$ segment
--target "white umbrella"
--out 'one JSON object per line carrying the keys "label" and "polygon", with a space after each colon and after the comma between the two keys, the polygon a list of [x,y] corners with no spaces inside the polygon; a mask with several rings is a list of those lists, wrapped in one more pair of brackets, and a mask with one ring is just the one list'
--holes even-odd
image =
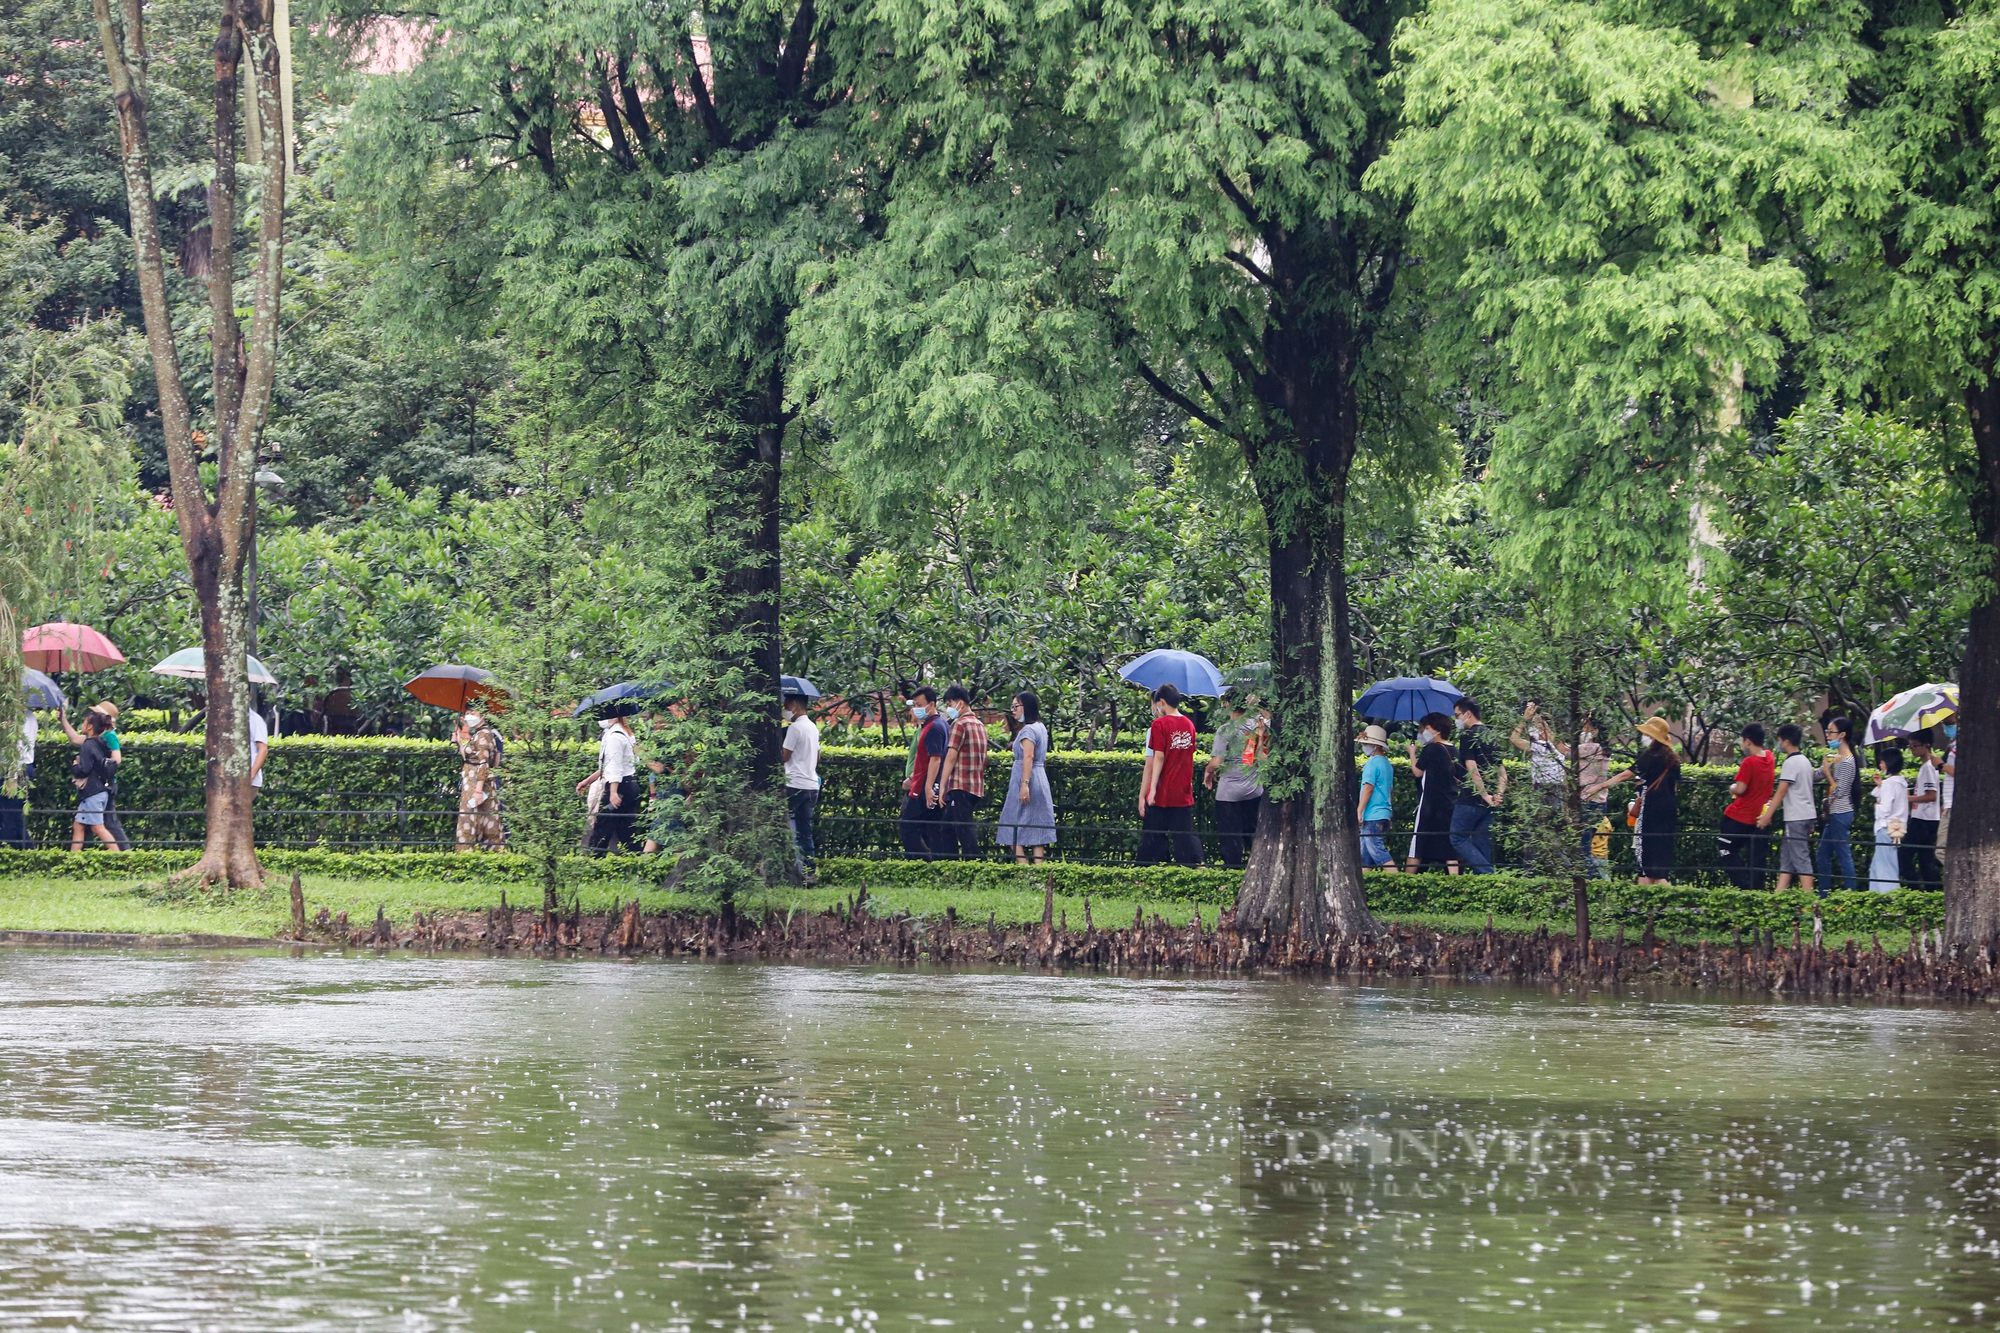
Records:
{"label": "white umbrella", "polygon": [[[205,656],[202,647],[192,647],[175,652],[151,668],[150,673],[177,678],[196,680],[205,679]],[[246,654],[249,682],[256,684],[276,685],[276,679],[257,658]]]}

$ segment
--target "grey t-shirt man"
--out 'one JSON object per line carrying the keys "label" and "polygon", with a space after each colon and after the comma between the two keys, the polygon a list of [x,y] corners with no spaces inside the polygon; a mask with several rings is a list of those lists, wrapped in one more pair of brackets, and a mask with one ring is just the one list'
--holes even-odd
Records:
{"label": "grey t-shirt man", "polygon": [[1243,763],[1243,755],[1257,724],[1256,716],[1247,714],[1224,723],[1218,730],[1211,751],[1211,757],[1221,762],[1222,766],[1215,788],[1215,798],[1219,801],[1246,801],[1260,799],[1265,793],[1253,767]]}
{"label": "grey t-shirt man", "polygon": [[1810,760],[1802,753],[1795,752],[1785,758],[1778,775],[1780,781],[1788,783],[1782,806],[1782,818],[1786,824],[1802,821],[1812,822],[1816,814],[1814,795],[1814,768]]}

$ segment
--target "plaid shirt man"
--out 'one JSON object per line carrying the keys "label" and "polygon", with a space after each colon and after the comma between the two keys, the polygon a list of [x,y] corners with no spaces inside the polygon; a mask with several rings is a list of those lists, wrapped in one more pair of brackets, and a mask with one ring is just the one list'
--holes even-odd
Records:
{"label": "plaid shirt man", "polygon": [[976,715],[969,711],[952,723],[942,768],[941,789],[945,794],[955,791],[963,791],[974,797],[984,798],[984,775],[989,745],[987,727]]}

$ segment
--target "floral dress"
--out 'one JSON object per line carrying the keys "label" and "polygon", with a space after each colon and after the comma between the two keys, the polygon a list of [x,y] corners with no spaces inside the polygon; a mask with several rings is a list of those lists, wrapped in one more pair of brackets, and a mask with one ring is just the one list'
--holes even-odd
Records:
{"label": "floral dress", "polygon": [[500,758],[500,740],[491,724],[483,723],[468,735],[466,742],[459,747],[462,761],[456,835],[458,851],[468,851],[483,847],[498,849],[505,845],[505,833],[501,821],[500,781],[497,770]]}

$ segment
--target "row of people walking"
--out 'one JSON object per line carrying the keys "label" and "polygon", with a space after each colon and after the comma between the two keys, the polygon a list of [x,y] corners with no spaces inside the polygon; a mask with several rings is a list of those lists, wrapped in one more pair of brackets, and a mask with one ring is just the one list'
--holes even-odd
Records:
{"label": "row of people walking", "polygon": [[[928,685],[914,688],[906,701],[916,728],[906,762],[897,832],[906,855],[927,859],[979,857],[979,813],[985,802],[985,762],[991,738],[965,687],[953,684],[940,693]],[[1155,690],[1137,807],[1140,824],[1138,862],[1201,865],[1207,853],[1192,820],[1198,736],[1194,722],[1182,712],[1183,697],[1169,683]],[[1227,702],[1228,717],[1217,730],[1201,780],[1215,795],[1217,832],[1224,864],[1235,869],[1245,864],[1265,795],[1258,772],[1269,742],[1269,718],[1251,697]],[[1007,712],[1013,762],[998,807],[994,838],[1020,864],[1040,864],[1058,839],[1054,802],[1045,767],[1051,741],[1034,691],[1014,694]]]}
{"label": "row of people walking", "polygon": [[1853,723],[1845,717],[1830,717],[1823,724],[1824,745],[1817,764],[1808,754],[1805,729],[1792,723],[1777,727],[1775,751],[1766,745],[1767,733],[1759,723],[1746,724],[1739,736],[1740,759],[1718,835],[1718,858],[1736,888],[1764,888],[1769,875],[1769,847],[1777,843],[1777,888],[1852,889],[1858,881],[1852,826],[1869,790],[1873,796],[1872,837],[1862,843],[1868,850],[1866,886],[1878,890],[1941,887],[1940,849],[1947,841],[1956,763],[1956,725],[1947,725],[1942,755],[1932,734],[1923,731],[1905,739],[1906,750],[1883,747],[1871,775],[1854,747]]}

